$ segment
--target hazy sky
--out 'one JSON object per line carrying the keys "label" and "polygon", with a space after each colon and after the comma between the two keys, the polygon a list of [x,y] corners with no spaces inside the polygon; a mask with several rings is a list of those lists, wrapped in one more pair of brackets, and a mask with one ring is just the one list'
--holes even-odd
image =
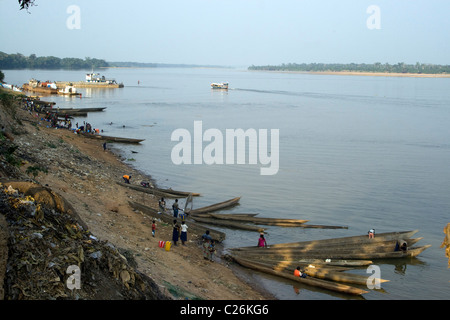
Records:
{"label": "hazy sky", "polygon": [[88,57],[117,61],[199,64],[239,66],[277,64],[294,62],[357,63],[417,63],[450,64],[450,0],[309,0],[163,0],[157,1],[93,0],[36,0],[37,5],[27,12],[19,9],[18,0],[0,0],[0,51],[28,55],[87,58]]}

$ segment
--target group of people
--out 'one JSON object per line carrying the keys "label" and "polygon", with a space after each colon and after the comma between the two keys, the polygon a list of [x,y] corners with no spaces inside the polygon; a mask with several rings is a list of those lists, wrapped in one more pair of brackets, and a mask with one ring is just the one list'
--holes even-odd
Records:
{"label": "group of people", "polygon": [[[65,129],[72,130],[72,122],[69,118],[69,114],[59,112],[59,107],[56,108],[52,107],[49,109],[48,105],[40,103],[35,103],[35,100],[29,97],[22,99],[22,104],[25,110],[29,111],[30,113],[35,112],[37,117],[39,113],[44,115],[41,119],[45,121],[50,122],[50,127],[57,128],[61,128]],[[98,134],[104,130],[102,130],[93,128],[91,124],[83,121],[83,125],[79,126],[77,122],[73,130],[77,133],[94,133]]]}
{"label": "group of people", "polygon": [[[179,240],[181,240],[182,245],[186,245],[187,239],[187,234],[188,226],[185,221],[186,215],[184,214],[179,214],[180,210],[183,211],[179,206],[178,199],[176,199],[172,205],[173,212],[172,235],[172,239],[173,245],[177,246]],[[203,255],[205,260],[214,261],[213,258],[216,251],[214,241],[210,234],[208,229],[202,236],[202,241]],[[159,211],[158,213],[162,214],[166,212],[166,200],[162,197],[158,202],[159,207]],[[178,222],[179,217],[181,219],[181,223]],[[154,235],[154,233],[152,226],[152,231]]]}
{"label": "group of people", "polygon": [[186,221],[181,221],[181,225],[179,224],[177,219],[173,219],[173,225],[172,240],[174,245],[177,246],[177,243],[180,239],[181,241],[184,246],[187,240],[187,231],[188,227],[185,222]]}

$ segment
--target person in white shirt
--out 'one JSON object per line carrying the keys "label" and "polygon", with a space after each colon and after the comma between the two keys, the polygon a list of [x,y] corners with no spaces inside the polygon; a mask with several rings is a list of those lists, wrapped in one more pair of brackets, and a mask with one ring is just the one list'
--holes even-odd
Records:
{"label": "person in white shirt", "polygon": [[188,227],[185,223],[185,221],[182,221],[181,224],[181,233],[180,238],[182,242],[182,245],[185,245],[185,243],[187,240],[187,231]]}

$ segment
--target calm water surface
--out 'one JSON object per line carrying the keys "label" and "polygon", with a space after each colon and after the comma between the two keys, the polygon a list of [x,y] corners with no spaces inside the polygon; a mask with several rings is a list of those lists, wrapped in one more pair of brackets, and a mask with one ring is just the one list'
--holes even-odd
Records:
{"label": "calm water surface", "polygon": [[[450,79],[337,76],[257,72],[229,69],[194,69],[156,68],[152,69],[106,69],[103,74],[124,83],[125,88],[103,90],[79,89],[83,94],[83,99],[58,96],[48,98],[62,107],[108,107],[103,113],[92,113],[86,118],[75,119],[80,123],[87,121],[107,134],[147,139],[140,145],[118,145],[131,165],[153,176],[160,186],[199,192],[204,196],[195,199],[194,206],[199,207],[242,195],[240,205],[227,212],[254,212],[263,217],[277,217],[307,219],[313,224],[348,226],[348,229],[309,229],[268,227],[268,243],[289,242],[366,234],[368,229],[375,228],[378,233],[418,229],[417,237],[424,237],[417,245],[433,245],[417,258],[375,262],[381,267],[381,277],[391,281],[382,284],[382,290],[371,291],[363,297],[368,300],[387,299],[450,299],[450,271],[444,250],[440,246],[444,238],[443,228],[450,220]],[[260,165],[173,165],[170,152],[177,143],[170,140],[174,129],[185,128],[193,134],[194,121],[202,120],[203,130],[216,127],[225,135],[225,129],[280,129],[279,172],[271,176],[260,176]],[[348,299],[348,297],[257,274],[255,278],[280,299]],[[5,81],[20,85],[32,78],[43,80],[84,80],[84,72],[29,70],[11,71],[5,70]],[[256,245],[258,233],[221,229],[227,233],[226,247]],[[210,82],[230,81],[229,92],[210,90]],[[366,270],[357,270],[362,275]]]}

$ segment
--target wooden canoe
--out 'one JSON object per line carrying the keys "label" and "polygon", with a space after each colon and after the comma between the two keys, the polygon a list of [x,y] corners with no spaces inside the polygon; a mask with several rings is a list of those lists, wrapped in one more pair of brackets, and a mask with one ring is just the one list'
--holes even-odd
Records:
{"label": "wooden canoe", "polygon": [[294,276],[292,273],[277,271],[273,269],[262,264],[251,261],[245,259],[234,257],[235,261],[242,266],[251,269],[261,272],[277,276],[294,281],[307,285],[342,293],[354,295],[361,295],[369,292],[362,289],[343,284],[315,278],[311,277],[302,278]]}
{"label": "wooden canoe", "polygon": [[159,192],[164,192],[162,193],[170,194],[182,197],[186,197],[190,195],[195,196],[200,196],[200,193],[196,193],[183,191],[174,190],[170,188],[164,189],[165,188],[160,188],[150,187],[150,189],[153,189]]}
{"label": "wooden canoe", "polygon": [[193,216],[192,219],[200,223],[207,224],[215,225],[229,228],[245,230],[249,231],[262,232],[266,229],[257,226],[245,224],[246,223],[241,223],[234,221],[215,219]]}
{"label": "wooden canoe", "polygon": [[[214,241],[221,242],[226,239],[226,234],[223,232],[214,229],[208,228],[200,224],[198,224],[192,221],[186,222],[188,226],[189,230],[188,230],[191,234],[194,233],[200,237],[204,234],[206,230],[210,230],[210,235]],[[128,201],[130,206],[134,209],[140,211],[144,214],[148,215],[154,218],[160,219],[166,223],[171,225],[173,223],[174,217],[170,215],[164,214],[158,214],[158,210],[152,208],[136,202],[132,201]]]}
{"label": "wooden canoe", "polygon": [[327,259],[300,259],[296,260],[266,260],[264,261],[275,263],[290,263],[299,265],[303,267],[306,267],[310,265],[322,267],[361,267],[368,266],[373,264],[373,260],[349,260]]}
{"label": "wooden canoe", "polygon": [[[259,214],[257,213],[229,213],[225,214],[222,215],[225,215],[239,217],[253,217]],[[213,215],[210,213],[198,213],[200,214],[195,214],[196,217],[209,218],[213,218]],[[223,214],[214,213],[214,217],[216,215],[221,215]],[[234,220],[232,219],[231,219],[229,220]]]}
{"label": "wooden canoe", "polygon": [[[370,242],[362,244],[336,244],[330,243],[330,245],[313,247],[308,246],[298,247],[300,246],[292,247],[288,247],[276,248],[270,247],[260,250],[260,248],[254,247],[255,250],[246,250],[242,251],[236,250],[237,252],[254,253],[260,255],[287,254],[310,253],[314,253],[318,252],[322,253],[331,252],[338,252],[342,253],[351,252],[389,252],[394,251],[398,242],[397,240],[386,240],[388,241],[376,242]],[[424,238],[415,238],[404,240],[409,248]]]}
{"label": "wooden canoe", "polygon": [[93,139],[102,140],[111,142],[126,143],[137,144],[145,140],[145,139],[126,138],[122,137],[107,136],[95,134],[85,133],[80,133],[85,137],[87,137]]}
{"label": "wooden canoe", "polygon": [[[365,275],[350,273],[323,268],[310,267],[300,268],[303,269],[307,275],[315,278],[328,280],[338,282],[352,284],[363,285],[367,285],[367,280],[369,276]],[[269,263],[265,262],[263,263],[258,263],[261,265],[279,272],[286,272],[289,274],[293,274],[296,268],[300,264],[292,263]],[[375,279],[380,283],[386,282],[390,281],[380,278]],[[249,261],[248,259],[245,260]]]}
{"label": "wooden canoe", "polygon": [[[363,235],[346,237],[326,239],[319,240],[305,241],[287,243],[271,244],[269,248],[284,248],[303,247],[307,247],[312,249],[317,247],[341,245],[353,245],[355,246],[370,243],[374,243],[381,242],[389,240],[396,240],[401,239],[406,240],[413,236],[418,230],[413,231],[391,232],[376,234],[374,239],[369,239],[367,235]],[[242,251],[247,250],[253,250],[257,249],[253,246],[244,247],[234,248],[234,250],[238,250]]]}
{"label": "wooden canoe", "polygon": [[247,222],[257,224],[281,226],[298,226],[303,224],[309,220],[292,219],[274,218],[253,217],[243,216],[238,216],[223,214],[217,214],[211,213],[211,216],[218,219],[232,220],[234,221]]}
{"label": "wooden canoe", "polygon": [[107,108],[105,107],[98,107],[78,108],[54,108],[53,106],[53,108],[46,110],[53,113],[65,114],[67,113],[86,112],[100,112]]}
{"label": "wooden canoe", "polygon": [[169,193],[164,192],[159,189],[155,188],[147,188],[140,185],[137,185],[129,183],[121,182],[117,182],[117,184],[121,185],[121,186],[146,193],[154,195],[156,197],[161,198],[173,199],[180,198],[184,198],[185,196]]}
{"label": "wooden canoe", "polygon": [[236,197],[222,202],[207,206],[196,209],[188,210],[186,210],[186,213],[193,215],[203,213],[207,213],[227,208],[234,206],[238,204],[241,197]]}
{"label": "wooden canoe", "polygon": [[264,260],[264,259],[277,260],[317,259],[361,260],[389,259],[398,258],[415,257],[432,245],[425,245],[425,246],[409,248],[407,251],[394,251],[394,250],[387,252],[364,252],[357,249],[353,251],[319,251],[280,253],[275,253],[266,255],[258,254],[258,252],[240,252],[239,255],[244,256],[249,259]]}

